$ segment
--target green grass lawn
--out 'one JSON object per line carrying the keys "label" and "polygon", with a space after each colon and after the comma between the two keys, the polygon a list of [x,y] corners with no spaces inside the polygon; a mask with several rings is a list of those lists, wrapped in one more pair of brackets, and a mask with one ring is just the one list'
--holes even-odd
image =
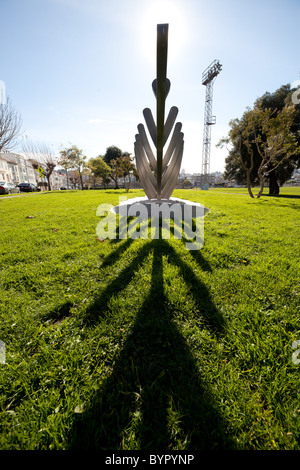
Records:
{"label": "green grass lawn", "polygon": [[[45,449],[168,450],[235,449],[300,449],[300,365],[292,362],[292,343],[300,338],[299,297],[299,230],[300,188],[281,188],[281,197],[250,198],[245,189],[175,190],[174,196],[200,202],[210,209],[205,218],[205,244],[200,251],[188,251],[182,240],[97,240],[97,207],[103,203],[117,204],[123,191],[75,191],[34,194],[0,199],[1,228],[0,239],[1,288],[0,293],[0,340],[5,343],[6,361],[0,365],[0,449],[41,450]],[[142,191],[130,191],[129,197],[143,195]]]}

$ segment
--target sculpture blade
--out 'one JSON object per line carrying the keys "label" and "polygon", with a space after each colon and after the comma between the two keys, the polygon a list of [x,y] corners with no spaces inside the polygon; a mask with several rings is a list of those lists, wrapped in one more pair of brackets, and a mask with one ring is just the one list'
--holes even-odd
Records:
{"label": "sculpture blade", "polygon": [[154,176],[151,171],[150,167],[145,155],[143,147],[141,141],[140,137],[137,133],[136,137],[135,148],[135,153],[137,168],[140,180],[142,184],[146,194],[149,199],[155,199],[157,192],[157,184]]}
{"label": "sculpture blade", "polygon": [[163,186],[161,197],[165,199],[169,199],[176,185],[180,169],[183,152],[184,142],[182,138],[179,146],[177,147],[173,157],[171,165],[168,167],[166,172],[164,176],[165,178],[165,183]]}
{"label": "sculpture blade", "polygon": [[164,144],[166,143],[170,134],[178,114],[178,108],[174,106],[170,109],[169,114],[164,126]]}
{"label": "sculpture blade", "polygon": [[154,155],[150,146],[146,133],[144,126],[141,124],[139,124],[138,127],[140,137],[147,156],[152,167],[155,171],[157,163]]}
{"label": "sculpture blade", "polygon": [[180,138],[180,133],[182,126],[182,124],[181,123],[177,123],[175,126],[173,134],[167,150],[165,155],[163,159],[163,172],[167,166],[178,143],[178,139]]}
{"label": "sculpture blade", "polygon": [[143,113],[147,126],[149,132],[153,142],[156,148],[157,142],[156,143],[157,138],[157,131],[153,116],[151,111],[149,108],[145,108],[143,111]]}

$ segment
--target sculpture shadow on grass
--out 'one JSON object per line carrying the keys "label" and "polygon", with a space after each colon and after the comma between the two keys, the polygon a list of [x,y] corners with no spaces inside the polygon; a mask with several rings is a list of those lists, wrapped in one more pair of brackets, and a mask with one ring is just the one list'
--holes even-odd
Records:
{"label": "sculpture shadow on grass", "polygon": [[[208,290],[199,280],[192,269],[166,240],[153,240],[144,244],[134,259],[94,302],[87,313],[86,321],[91,326],[102,319],[105,315],[111,294],[117,295],[131,282],[134,275],[149,254],[153,251],[152,276],[150,290],[136,316],[131,335],[126,339],[122,349],[117,358],[112,372],[95,393],[88,408],[74,420],[71,431],[69,448],[81,450],[122,450],[124,441],[133,443],[131,449],[152,450],[168,450],[182,447],[193,450],[232,449],[234,444],[227,430],[227,426],[214,403],[211,391],[201,376],[201,366],[196,363],[185,339],[172,319],[172,309],[169,305],[164,289],[163,256],[168,256],[168,261],[179,267],[183,280],[189,287],[199,310],[203,313],[206,328],[210,328],[218,335],[222,333],[224,326],[222,318],[215,306]],[[105,266],[113,265],[117,259],[133,241],[125,240],[104,262]],[[197,260],[202,269],[209,269],[209,265],[198,252]]]}
{"label": "sculpture shadow on grass", "polygon": [[288,194],[290,195],[286,194],[281,194],[273,195],[267,194],[263,194],[263,196],[266,196],[272,198],[279,198],[296,199],[300,199],[300,195],[298,194]]}

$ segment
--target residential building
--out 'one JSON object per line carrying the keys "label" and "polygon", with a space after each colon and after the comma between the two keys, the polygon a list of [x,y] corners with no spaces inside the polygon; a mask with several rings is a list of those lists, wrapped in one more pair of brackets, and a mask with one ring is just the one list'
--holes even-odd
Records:
{"label": "residential building", "polygon": [[7,161],[7,165],[10,172],[11,182],[16,185],[20,183],[21,182],[20,177],[18,164],[16,158],[14,158],[13,154],[11,154],[5,153],[5,157]]}
{"label": "residential building", "polygon": [[8,160],[4,157],[0,155],[0,181],[12,182],[11,181],[11,173],[10,169],[8,165]]}
{"label": "residential building", "polygon": [[8,152],[1,152],[0,155],[1,161],[6,161],[6,165],[8,170],[10,182],[16,185],[22,182],[27,182],[31,183],[36,184],[35,173],[30,162],[23,157],[23,156],[16,153]]}
{"label": "residential building", "polygon": [[293,173],[290,179],[285,184],[285,186],[300,186],[300,169],[296,169]]}
{"label": "residential building", "polygon": [[50,179],[51,189],[56,190],[56,189],[60,189],[62,187],[67,187],[67,181],[65,172],[60,170],[53,170],[53,172],[51,175]]}
{"label": "residential building", "polygon": [[26,161],[27,178],[28,178],[26,182],[28,182],[37,185],[36,173],[30,162],[28,160],[24,160]]}

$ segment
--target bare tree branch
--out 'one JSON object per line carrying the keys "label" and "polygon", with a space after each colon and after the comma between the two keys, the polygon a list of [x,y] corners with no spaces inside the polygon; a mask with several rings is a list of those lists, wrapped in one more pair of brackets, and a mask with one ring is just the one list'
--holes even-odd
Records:
{"label": "bare tree branch", "polygon": [[0,104],[0,151],[6,150],[10,150],[15,147],[18,143],[18,137],[21,132],[22,120],[20,114],[16,111],[12,105],[9,97],[8,97],[5,104]]}
{"label": "bare tree branch", "polygon": [[48,186],[48,190],[51,190],[51,186],[50,179],[52,173],[57,164],[56,160],[55,160],[52,148],[47,144],[43,142],[27,142],[23,144],[22,151],[26,156],[31,163],[34,169],[37,170],[40,168],[44,171],[38,171],[39,175],[43,174],[47,179]]}

